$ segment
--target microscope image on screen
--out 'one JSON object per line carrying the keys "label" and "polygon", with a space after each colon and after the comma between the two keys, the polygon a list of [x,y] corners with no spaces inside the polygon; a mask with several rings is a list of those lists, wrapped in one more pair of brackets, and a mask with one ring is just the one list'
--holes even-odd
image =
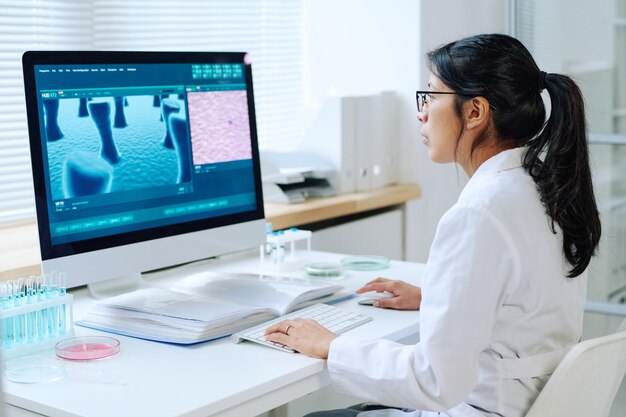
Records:
{"label": "microscope image on screen", "polygon": [[46,141],[52,200],[58,200],[100,194],[124,192],[191,182],[191,169],[189,131],[186,113],[184,95],[171,94],[139,95],[108,97],[47,99],[43,101]]}
{"label": "microscope image on screen", "polygon": [[187,95],[188,101],[192,149],[194,166],[248,159],[252,159],[252,145],[250,139],[250,129],[246,90],[232,90],[229,91],[191,92]]}

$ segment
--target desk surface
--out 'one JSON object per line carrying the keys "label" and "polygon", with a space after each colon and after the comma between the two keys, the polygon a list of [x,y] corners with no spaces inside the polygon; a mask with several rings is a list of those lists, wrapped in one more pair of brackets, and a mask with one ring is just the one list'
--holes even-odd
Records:
{"label": "desk surface", "polygon": [[[274,229],[278,230],[376,209],[402,204],[409,200],[417,198],[422,194],[418,185],[393,185],[366,192],[344,194],[333,197],[308,199],[305,203],[295,204],[277,204],[265,203],[266,220],[272,223]],[[34,222],[25,222],[7,227],[0,226],[0,272],[0,280],[8,279],[35,274],[39,274],[41,260],[39,251],[36,227]]]}
{"label": "desk surface", "polygon": [[[118,336],[122,343],[119,355],[100,361],[78,363],[58,361],[64,363],[69,374],[60,381],[38,385],[16,384],[3,380],[7,403],[41,414],[59,416],[119,417],[132,416],[170,417],[177,416],[251,416],[259,414],[326,386],[329,382],[324,361],[297,354],[291,354],[247,342],[235,345],[226,338],[189,347],[171,345]],[[370,315],[374,320],[349,332],[350,337],[365,339],[383,338],[398,340],[418,333],[419,313],[414,311],[397,311],[361,306],[353,299],[337,304],[343,308]],[[418,284],[424,265],[397,261],[393,261],[390,268],[382,271],[363,272],[349,271],[341,282],[347,289],[356,289],[369,280],[381,275]],[[164,284],[201,268],[226,271],[258,272],[258,259],[251,254],[234,256],[207,264],[188,266],[175,271],[179,275],[167,277],[153,276],[146,278],[150,282]],[[92,302],[84,288],[75,292],[74,316],[77,320],[88,309]],[[343,255],[314,252],[312,261],[339,261]],[[121,384],[101,382],[89,376],[99,374],[119,377]],[[107,334],[102,332],[75,326],[77,335]],[[302,271],[282,275],[303,276]],[[55,353],[49,351],[45,353],[52,359]]]}

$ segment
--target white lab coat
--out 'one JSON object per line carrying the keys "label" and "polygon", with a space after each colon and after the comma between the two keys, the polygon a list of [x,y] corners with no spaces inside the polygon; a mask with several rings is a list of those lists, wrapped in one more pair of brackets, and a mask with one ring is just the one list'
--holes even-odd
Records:
{"label": "white lab coat", "polygon": [[420,315],[420,342],[412,346],[381,340],[368,342],[355,340],[345,335],[334,340],[329,348],[328,369],[333,383],[337,390],[380,404],[424,411],[383,410],[360,413],[359,417],[388,416],[499,416],[514,417],[523,416],[568,348],[580,340],[582,332],[582,319],[586,294],[586,273],[576,278],[566,278],[570,266],[562,253],[562,233],[553,234],[533,180],[521,165],[524,148],[503,151],[482,164],[462,192],[458,201],[440,220],[430,253],[422,284],[423,298]]}

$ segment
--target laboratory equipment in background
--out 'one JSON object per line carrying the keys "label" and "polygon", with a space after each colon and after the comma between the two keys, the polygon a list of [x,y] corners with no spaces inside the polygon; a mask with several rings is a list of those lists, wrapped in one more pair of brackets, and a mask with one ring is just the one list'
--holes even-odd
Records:
{"label": "laboratory equipment in background", "polygon": [[390,264],[390,259],[384,256],[372,255],[358,255],[354,256],[350,256],[342,259],[341,263],[343,267],[348,270],[365,271],[373,271],[385,269],[389,268]]}
{"label": "laboratory equipment in background", "polygon": [[303,268],[310,262],[312,232],[307,230],[301,230],[296,228],[292,228],[288,230],[272,231],[269,223],[269,230],[266,236],[266,243],[260,247],[260,256],[261,270],[264,272],[285,272],[292,271]]}
{"label": "laboratory equipment in background", "polygon": [[61,339],[74,335],[72,307],[73,296],[66,293],[66,274],[53,271],[49,274],[45,273],[41,275],[0,282],[0,346],[5,360],[25,355],[52,347]]}
{"label": "laboratory equipment in background", "polygon": [[326,262],[313,262],[306,265],[306,272],[309,277],[322,279],[326,280],[343,279],[343,269],[342,265],[336,263]]}
{"label": "laboratory equipment in background", "polygon": [[304,140],[298,145],[298,150],[319,155],[329,160],[339,173],[331,179],[331,185],[339,194],[370,190],[397,182],[398,147],[396,115],[397,99],[394,91],[384,91],[377,94],[354,96],[332,96],[327,98],[313,121],[305,133]]}
{"label": "laboratory equipment in background", "polygon": [[329,160],[319,155],[305,152],[278,152],[262,151],[260,154],[264,201],[279,203],[299,203],[310,197],[327,197],[336,195],[336,190],[330,185],[337,175],[337,171]]}

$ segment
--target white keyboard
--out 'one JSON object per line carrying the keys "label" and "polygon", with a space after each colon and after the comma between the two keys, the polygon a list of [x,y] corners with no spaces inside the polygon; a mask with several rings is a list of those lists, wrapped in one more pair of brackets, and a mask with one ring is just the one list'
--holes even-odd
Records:
{"label": "white keyboard", "polygon": [[289,352],[294,352],[294,350],[286,346],[268,341],[265,337],[265,330],[271,325],[286,319],[305,318],[314,320],[331,331],[339,334],[373,320],[368,316],[340,309],[334,306],[323,304],[315,304],[270,321],[261,324],[232,335],[231,340],[235,343],[239,343],[246,340],[262,344],[274,348]]}

